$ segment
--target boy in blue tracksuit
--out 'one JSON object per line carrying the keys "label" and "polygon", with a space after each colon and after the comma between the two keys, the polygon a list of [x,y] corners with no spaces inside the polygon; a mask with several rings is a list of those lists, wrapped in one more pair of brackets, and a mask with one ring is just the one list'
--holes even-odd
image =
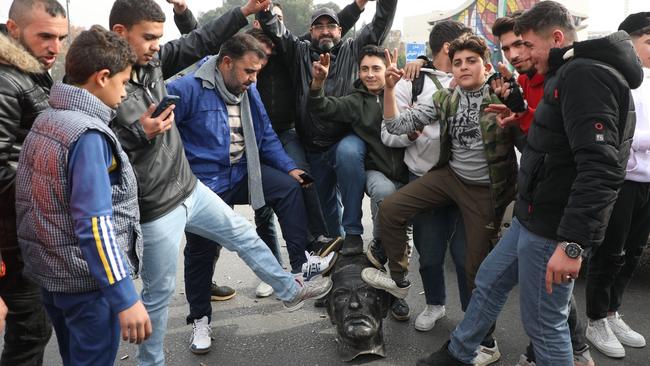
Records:
{"label": "boy in blue tracksuit", "polygon": [[55,328],[64,365],[113,365],[118,349],[120,334],[124,340],[139,343],[148,338],[152,331],[148,315],[138,296],[130,276],[130,267],[122,251],[134,254],[133,249],[141,244],[136,179],[128,159],[108,124],[125,94],[125,84],[129,79],[135,56],[126,41],[96,25],[79,35],[70,47],[66,59],[67,84],[56,84],[51,90],[49,106],[36,120],[24,143],[17,170],[16,199],[19,243],[24,256],[26,274],[42,287],[43,303]]}

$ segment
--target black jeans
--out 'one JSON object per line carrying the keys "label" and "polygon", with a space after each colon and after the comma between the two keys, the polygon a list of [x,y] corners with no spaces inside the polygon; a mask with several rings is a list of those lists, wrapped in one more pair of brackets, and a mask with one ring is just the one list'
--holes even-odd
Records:
{"label": "black jeans", "polygon": [[623,294],[637,266],[650,232],[650,183],[641,183],[626,180],[620,190],[609,221],[604,240],[601,245],[593,250],[588,267],[586,294],[586,308],[588,317],[595,320],[605,318],[608,312],[616,312],[621,305]]}
{"label": "black jeans", "polygon": [[41,289],[34,282],[22,275],[22,259],[17,249],[2,250],[3,259],[7,267],[7,275],[0,280],[0,295],[8,308],[4,341],[4,347],[0,361],[0,366],[38,366],[43,364],[44,349],[52,334],[52,327],[41,302]]}

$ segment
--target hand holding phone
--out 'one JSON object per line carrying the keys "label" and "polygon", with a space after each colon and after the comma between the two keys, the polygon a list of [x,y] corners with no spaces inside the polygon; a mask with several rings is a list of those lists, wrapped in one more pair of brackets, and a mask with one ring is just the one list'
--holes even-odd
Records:
{"label": "hand holding phone", "polygon": [[166,95],[158,105],[154,111],[151,116],[153,118],[157,118],[161,114],[168,108],[173,105],[175,105],[180,101],[180,97],[175,95]]}

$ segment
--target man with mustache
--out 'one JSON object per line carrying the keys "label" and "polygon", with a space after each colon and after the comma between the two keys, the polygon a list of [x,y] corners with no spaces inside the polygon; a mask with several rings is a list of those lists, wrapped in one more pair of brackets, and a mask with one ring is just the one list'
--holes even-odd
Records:
{"label": "man with mustache", "polygon": [[64,8],[55,0],[16,0],[10,5],[8,22],[0,26],[0,243],[2,266],[0,273],[0,295],[9,309],[6,321],[7,328],[4,337],[4,346],[0,365],[42,365],[44,349],[51,335],[51,326],[42,306],[40,289],[33,281],[22,274],[24,264],[17,240],[15,202],[15,178],[19,155],[24,140],[38,114],[48,107],[47,98],[53,82],[48,70],[52,68],[68,34],[67,20]]}

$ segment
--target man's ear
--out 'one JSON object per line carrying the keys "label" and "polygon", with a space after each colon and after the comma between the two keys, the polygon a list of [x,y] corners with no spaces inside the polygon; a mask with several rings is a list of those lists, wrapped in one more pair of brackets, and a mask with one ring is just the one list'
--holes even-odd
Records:
{"label": "man's ear", "polygon": [[123,37],[125,36],[128,30],[124,25],[120,24],[114,24],[111,30],[112,31],[118,34]]}
{"label": "man's ear", "polygon": [[110,80],[111,75],[110,71],[107,69],[103,69],[94,73],[91,77],[93,83],[95,87],[99,88],[103,88],[107,85],[109,78]]}
{"label": "man's ear", "polygon": [[18,24],[13,20],[11,19],[7,19],[6,23],[6,27],[9,35],[13,38],[15,39],[19,39],[20,37],[20,28]]}
{"label": "man's ear", "polygon": [[564,39],[565,41],[565,36],[562,30],[558,29],[554,29],[552,32],[552,36],[554,45],[554,47],[560,48],[563,47]]}
{"label": "man's ear", "polygon": [[445,42],[442,49],[445,54],[446,55],[450,54],[449,53],[450,42]]}
{"label": "man's ear", "polygon": [[493,69],[493,64],[492,66],[491,62],[485,62],[485,69],[486,75],[490,73]]}

